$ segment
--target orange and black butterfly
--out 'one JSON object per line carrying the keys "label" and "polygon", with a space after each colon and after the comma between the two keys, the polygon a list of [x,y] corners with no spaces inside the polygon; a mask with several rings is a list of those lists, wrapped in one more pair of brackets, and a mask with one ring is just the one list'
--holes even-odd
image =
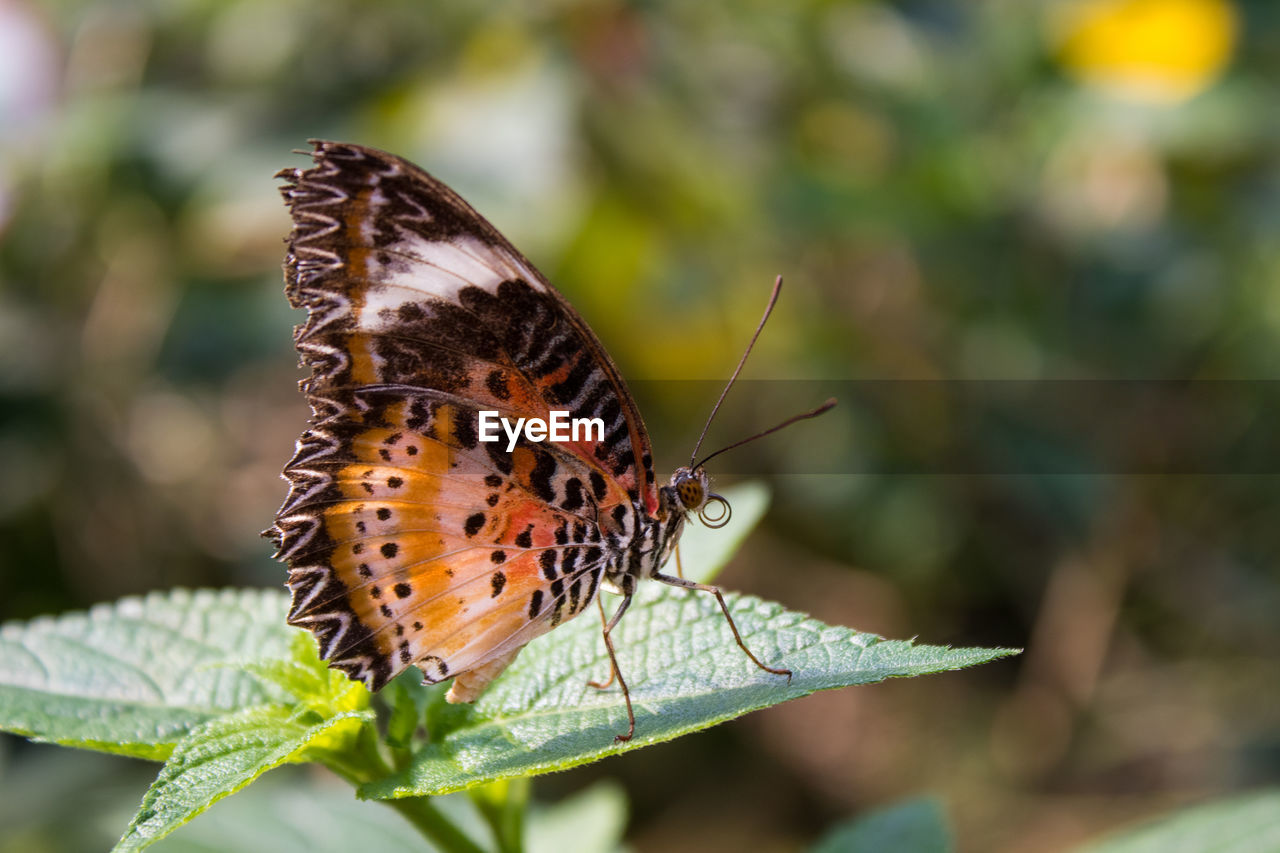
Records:
{"label": "orange and black butterfly", "polygon": [[[428,684],[452,678],[450,702],[473,702],[531,640],[585,611],[603,588],[623,598],[603,632],[613,672],[625,694],[630,726],[620,741],[634,734],[634,716],[610,637],[642,578],[714,593],[729,618],[718,589],[662,573],[689,515],[703,513],[717,501],[701,463],[678,469],[666,485],[657,486],[644,422],[611,358],[578,313],[500,233],[449,188],[402,158],[357,145],[314,141],[313,167],[280,172],[293,223],[285,265],[288,301],[309,312],[293,339],[310,376],[300,384],[314,413],[283,473],[291,488],[270,533],[289,567],[290,623],[312,630],[328,663],[376,691],[411,664],[420,667]],[[546,420],[553,409],[603,422],[603,434],[568,442],[480,441],[479,412]],[[789,677],[789,670],[765,666],[738,642],[760,668]]]}

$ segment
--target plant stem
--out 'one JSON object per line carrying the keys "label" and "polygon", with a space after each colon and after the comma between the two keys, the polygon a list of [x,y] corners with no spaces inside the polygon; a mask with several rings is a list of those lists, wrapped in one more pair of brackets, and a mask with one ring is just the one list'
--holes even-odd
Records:
{"label": "plant stem", "polygon": [[485,851],[474,843],[429,802],[428,797],[410,797],[383,801],[402,815],[429,840],[441,849],[453,853],[485,853]]}

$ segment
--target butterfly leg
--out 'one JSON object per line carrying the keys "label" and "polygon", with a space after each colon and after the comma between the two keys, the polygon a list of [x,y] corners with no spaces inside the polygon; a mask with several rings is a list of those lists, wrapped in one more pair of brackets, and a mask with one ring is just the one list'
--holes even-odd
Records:
{"label": "butterfly leg", "polygon": [[721,592],[719,588],[712,585],[693,582],[680,577],[676,577],[665,575],[659,572],[654,572],[650,577],[663,583],[681,588],[707,592],[714,594],[725,617],[729,624],[737,644],[743,651],[759,668],[774,674],[785,675],[789,683],[793,674],[790,670],[782,668],[775,668],[765,665],[751,652],[742,639]]}
{"label": "butterfly leg", "polygon": [[674,553],[677,577],[683,580],[684,578],[682,564],[680,556],[679,544],[678,541],[674,547]]}
{"label": "butterfly leg", "polygon": [[[594,681],[589,681],[588,686],[598,689],[606,689],[612,684],[616,673],[616,668],[612,664],[611,658],[611,667],[608,679],[602,683]],[[596,600],[603,630],[607,628],[608,623],[602,600],[602,596],[597,595]]]}
{"label": "butterfly leg", "polygon": [[610,620],[604,627],[603,632],[604,641],[609,655],[612,673],[617,679],[623,695],[629,720],[629,728],[626,734],[615,735],[615,741],[623,742],[628,741],[632,738],[635,728],[635,718],[628,688],[618,666],[615,652],[611,637],[611,632],[629,607],[632,599],[631,595],[627,594]]}

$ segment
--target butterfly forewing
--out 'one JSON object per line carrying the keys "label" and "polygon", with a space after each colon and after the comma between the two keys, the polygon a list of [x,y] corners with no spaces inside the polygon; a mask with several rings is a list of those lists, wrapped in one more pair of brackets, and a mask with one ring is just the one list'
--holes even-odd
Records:
{"label": "butterfly forewing", "polygon": [[[281,172],[294,226],[286,261],[287,295],[309,315],[294,335],[297,348],[311,375],[301,384],[313,407],[313,419],[285,473],[292,487],[274,527],[282,558],[290,564],[291,622],[313,630],[329,663],[376,689],[410,664],[419,663],[430,682],[472,672],[472,687],[489,679],[529,640],[582,611],[596,593],[607,557],[601,530],[618,507],[635,505],[653,513],[657,503],[644,424],[601,345],[564,299],[496,230],[444,185],[400,158],[362,147],[318,142],[312,169]],[[604,440],[552,443],[481,442],[476,430],[481,409],[510,417],[546,417],[552,408],[605,422]]]}

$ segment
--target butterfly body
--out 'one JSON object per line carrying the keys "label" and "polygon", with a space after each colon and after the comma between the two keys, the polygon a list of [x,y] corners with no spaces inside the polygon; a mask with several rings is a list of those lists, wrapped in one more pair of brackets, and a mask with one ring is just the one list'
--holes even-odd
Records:
{"label": "butterfly body", "polygon": [[[413,664],[430,684],[452,678],[451,701],[473,701],[529,641],[580,614],[604,588],[624,596],[616,621],[642,578],[688,584],[662,575],[689,512],[701,511],[710,492],[702,469],[679,469],[667,485],[656,486],[645,426],[619,373],[592,331],[568,303],[504,237],[451,190],[406,160],[362,146],[316,141],[311,169],[284,169],[282,191],[294,221],[285,264],[287,297],[309,313],[293,337],[310,375],[300,384],[312,407],[312,419],[284,473],[291,488],[270,532],[290,570],[290,623],[312,630],[328,663],[375,690]],[[480,411],[546,419],[552,409],[604,422],[603,438],[564,442],[481,442],[477,427]]]}

